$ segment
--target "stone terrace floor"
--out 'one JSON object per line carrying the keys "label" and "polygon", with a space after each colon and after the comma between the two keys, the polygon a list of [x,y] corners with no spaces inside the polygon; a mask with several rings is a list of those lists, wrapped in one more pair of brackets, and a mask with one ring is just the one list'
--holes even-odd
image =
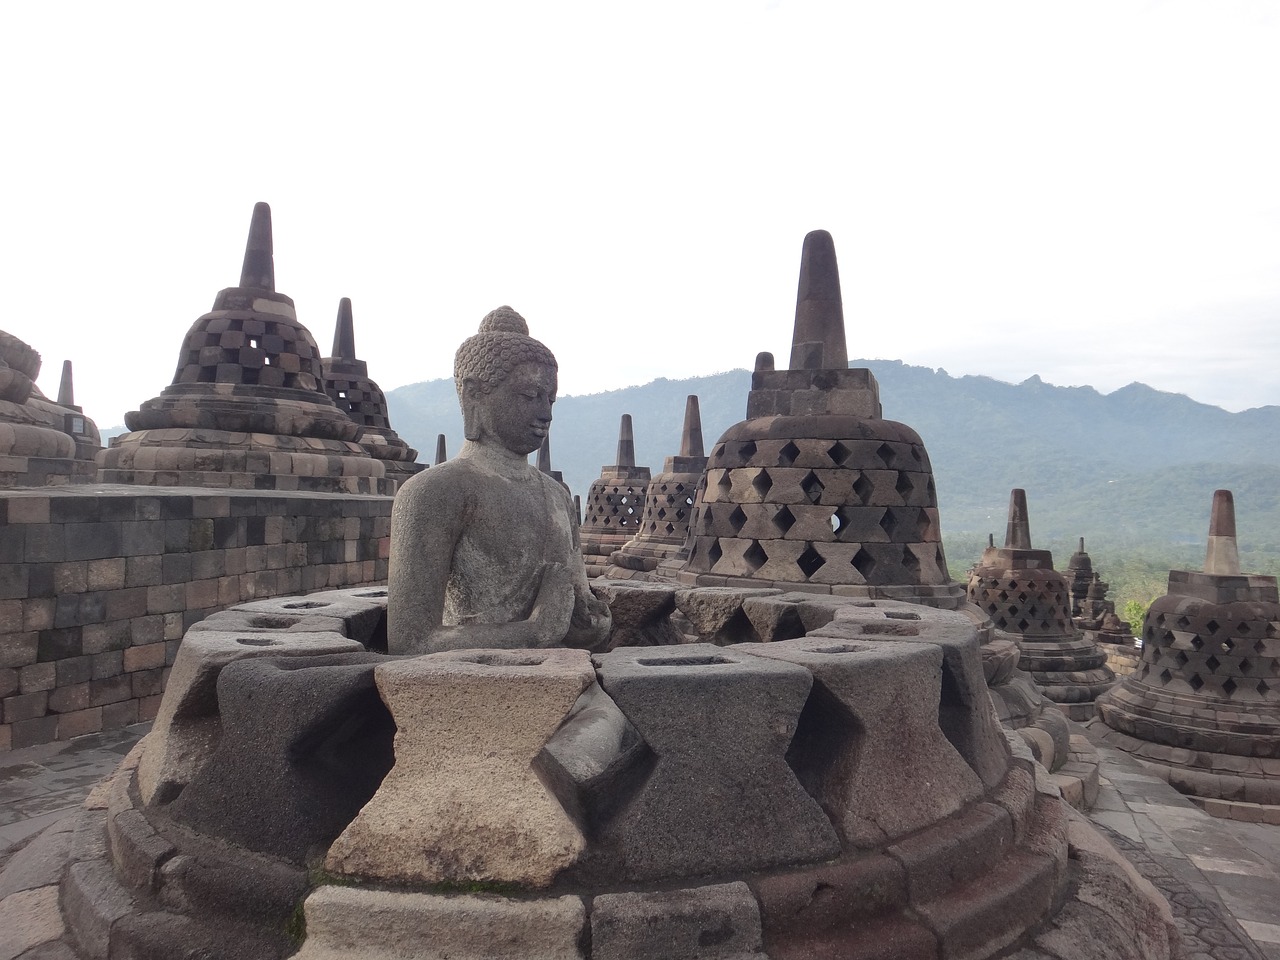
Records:
{"label": "stone terrace floor", "polygon": [[[1099,747],[1101,786],[1091,819],[1106,830],[1119,848],[1169,899],[1185,939],[1184,960],[1280,960],[1280,826],[1223,821],[1206,815],[1162,781],[1150,775],[1126,755],[1107,747]],[[140,724],[125,729],[0,754],[0,867],[33,836],[76,809],[91,787],[111,771],[150,725]],[[0,960],[13,960],[24,955],[5,944],[5,931],[17,917],[7,916],[16,905],[0,899]]]}

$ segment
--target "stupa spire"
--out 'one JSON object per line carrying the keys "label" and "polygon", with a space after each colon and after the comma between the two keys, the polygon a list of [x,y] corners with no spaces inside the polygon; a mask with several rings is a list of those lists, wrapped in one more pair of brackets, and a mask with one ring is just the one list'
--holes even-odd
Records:
{"label": "stupa spire", "polygon": [[680,457],[704,457],[704,448],[700,415],[699,398],[695,395],[689,395],[687,399],[681,440]]}
{"label": "stupa spire", "polygon": [[66,407],[75,407],[73,381],[72,364],[71,360],[64,360],[62,368],[61,377],[57,398],[57,404]]}
{"label": "stupa spire", "polygon": [[1005,549],[1021,549],[1028,550],[1032,549],[1026,494],[1024,489],[1014,488],[1011,493],[1008,515]]}
{"label": "stupa spire", "polygon": [[255,204],[243,262],[240,287],[275,291],[271,213],[269,205],[263,201]]}
{"label": "stupa spire", "polygon": [[543,473],[549,475],[552,473],[552,466],[549,436],[544,437],[537,453],[536,465],[538,470]]}
{"label": "stupa spire", "polygon": [[445,435],[442,433],[437,436],[435,457],[434,464],[439,465],[444,463],[447,459]]}
{"label": "stupa spire", "polygon": [[1203,573],[1210,574],[1237,576],[1241,574],[1236,533],[1233,495],[1230,490],[1219,489],[1213,495],[1208,541]]}
{"label": "stupa spire", "polygon": [[848,359],[838,267],[833,239],[827,231],[818,230],[810,233],[804,239],[798,289],[790,366],[791,370],[808,369],[848,369]]}
{"label": "stupa spire", "polygon": [[632,419],[631,414],[623,414],[621,417],[616,464],[621,467],[635,467],[634,441]]}
{"label": "stupa spire", "polygon": [[337,317],[331,357],[336,359],[349,360],[357,360],[354,344],[354,331],[352,305],[350,298],[343,297],[340,301]]}

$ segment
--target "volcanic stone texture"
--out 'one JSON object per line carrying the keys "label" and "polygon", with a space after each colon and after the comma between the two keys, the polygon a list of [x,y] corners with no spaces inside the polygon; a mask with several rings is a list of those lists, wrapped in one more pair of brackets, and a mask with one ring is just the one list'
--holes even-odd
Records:
{"label": "volcanic stone texture", "polygon": [[595,577],[604,574],[610,556],[639,533],[651,476],[649,467],[624,464],[603,467],[601,475],[591,485],[584,505],[585,511],[580,532],[581,546],[588,576]]}
{"label": "volcanic stone texture", "polygon": [[396,721],[395,765],[371,800],[331,848],[325,865],[332,871],[381,881],[432,883],[494,883],[543,888],[580,856],[587,843],[580,830],[539,779],[533,765],[535,757],[570,713],[581,694],[596,682],[586,651],[555,649],[442,653],[384,664],[374,671],[378,689]]}
{"label": "volcanic stone texture", "polygon": [[691,552],[681,580],[701,585],[800,584],[825,587],[853,586],[872,596],[880,587],[943,587],[950,582],[941,542],[935,485],[926,451],[915,431],[897,422],[827,415],[802,417],[768,417],[745,421],[730,428],[711,451],[704,486],[691,523]]}
{"label": "volcanic stone texture", "polygon": [[1162,778],[1216,815],[1244,819],[1260,819],[1259,807],[1280,807],[1280,604],[1274,577],[1170,571],[1168,593],[1152,603],[1143,622],[1141,661],[1136,670],[1098,701],[1105,741],[1131,752]]}

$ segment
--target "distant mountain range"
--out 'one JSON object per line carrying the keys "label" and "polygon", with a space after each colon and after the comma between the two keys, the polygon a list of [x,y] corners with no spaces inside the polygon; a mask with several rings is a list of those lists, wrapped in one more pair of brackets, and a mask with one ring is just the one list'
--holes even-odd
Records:
{"label": "distant mountain range", "polygon": [[[1212,490],[1223,487],[1234,490],[1242,550],[1280,557],[1280,405],[1234,413],[1135,383],[1104,396],[1091,387],[1057,387],[1033,377],[1016,385],[981,376],[952,377],[947,372],[882,360],[854,360],[849,366],[870,368],[879,382],[884,416],[915,428],[929,452],[937,483],[943,531],[948,540],[985,538],[990,531],[1002,542],[1010,488],[1027,489],[1034,542],[1056,552],[1060,569],[1079,535],[1096,547],[1188,546],[1205,542]],[[603,465],[615,463],[620,415],[633,414],[637,462],[659,472],[665,457],[677,453],[686,395],[698,394],[708,452],[725,428],[743,418],[751,375],[746,370],[684,380],[663,380],[598,394],[560,398],[551,435],[553,462],[573,491],[584,496]],[[461,445],[461,417],[452,380],[437,380],[400,387],[387,393],[393,427],[430,463],[437,434],[444,433],[450,455]]]}

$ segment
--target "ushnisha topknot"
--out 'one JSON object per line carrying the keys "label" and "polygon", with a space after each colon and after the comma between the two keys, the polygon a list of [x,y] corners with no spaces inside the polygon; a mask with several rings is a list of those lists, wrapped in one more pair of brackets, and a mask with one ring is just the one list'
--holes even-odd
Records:
{"label": "ushnisha topknot", "polygon": [[488,313],[480,323],[478,333],[464,341],[456,352],[454,368],[455,386],[461,398],[464,379],[475,379],[483,393],[489,393],[495,385],[501,382],[521,363],[534,362],[558,371],[558,365],[553,354],[545,345],[528,335],[528,327],[524,318],[509,306],[504,305]]}

